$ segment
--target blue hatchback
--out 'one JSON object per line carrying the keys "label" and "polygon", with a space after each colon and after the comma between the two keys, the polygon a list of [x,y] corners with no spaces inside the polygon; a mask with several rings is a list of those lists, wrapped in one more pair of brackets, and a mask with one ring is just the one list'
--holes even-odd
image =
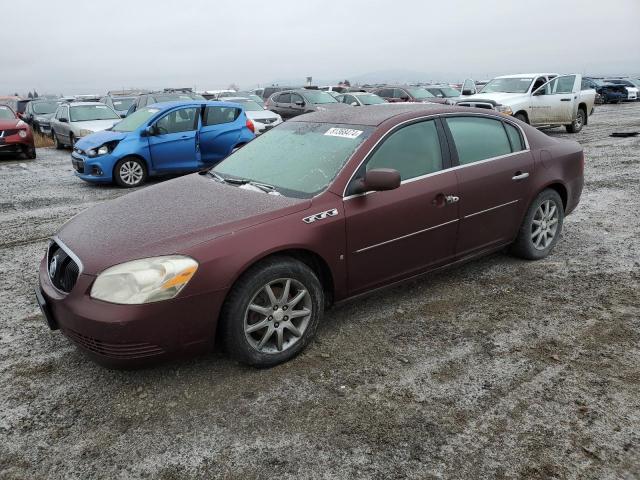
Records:
{"label": "blue hatchback", "polygon": [[173,102],[150,105],[139,110],[124,119],[108,130],[89,135],[76,142],[72,155],[72,163],[78,177],[89,182],[113,182],[124,187],[140,186],[148,176],[192,172],[214,165],[226,157],[234,150],[254,139],[253,126],[240,105],[226,102],[210,102],[202,100]]}

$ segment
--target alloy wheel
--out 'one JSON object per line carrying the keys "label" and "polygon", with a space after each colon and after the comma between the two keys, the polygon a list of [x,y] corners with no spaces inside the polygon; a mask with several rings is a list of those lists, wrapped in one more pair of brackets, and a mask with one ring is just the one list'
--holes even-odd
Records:
{"label": "alloy wheel", "polygon": [[144,173],[142,166],[138,162],[129,160],[123,163],[120,168],[120,177],[124,183],[131,186],[136,185],[142,180]]}
{"label": "alloy wheel", "polygon": [[532,223],[532,227],[531,240],[534,246],[538,250],[543,250],[550,246],[554,239],[557,233],[559,217],[558,208],[553,200],[545,200],[536,210]]}
{"label": "alloy wheel", "polygon": [[301,340],[310,322],[313,312],[313,303],[308,289],[298,280],[290,278],[282,278],[267,283],[256,292],[246,309],[244,317],[244,330],[247,341],[254,349],[262,353],[275,354],[288,350]]}

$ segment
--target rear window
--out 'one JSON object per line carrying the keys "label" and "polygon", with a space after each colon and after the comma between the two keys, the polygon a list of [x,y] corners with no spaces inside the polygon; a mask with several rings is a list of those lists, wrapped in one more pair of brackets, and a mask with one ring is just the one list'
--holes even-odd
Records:
{"label": "rear window", "polygon": [[512,153],[511,145],[509,139],[501,121],[487,118],[475,117],[456,117],[452,118],[447,118],[446,121],[454,140],[460,165],[464,165]]}

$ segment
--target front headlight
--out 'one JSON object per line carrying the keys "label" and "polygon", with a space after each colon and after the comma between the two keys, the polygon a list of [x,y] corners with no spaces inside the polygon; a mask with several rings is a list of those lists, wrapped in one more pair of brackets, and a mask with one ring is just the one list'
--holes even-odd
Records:
{"label": "front headlight", "polygon": [[102,155],[104,155],[110,152],[109,146],[105,145],[102,146],[96,149],[91,149],[87,151],[87,155],[90,157],[94,157]]}
{"label": "front headlight", "polygon": [[511,115],[513,114],[512,110],[509,106],[503,105],[497,105],[496,108],[497,111],[506,115]]}
{"label": "front headlight", "polygon": [[85,129],[81,129],[79,133],[81,137],[83,137],[91,134],[94,133],[93,131]]}
{"label": "front headlight", "polygon": [[18,131],[19,136],[22,138],[26,138],[27,136],[27,131],[26,129],[22,129]]}
{"label": "front headlight", "polygon": [[119,304],[144,304],[174,298],[187,284],[195,273],[198,267],[198,263],[190,257],[174,255],[136,260],[111,267],[99,274],[91,289],[91,298]]}

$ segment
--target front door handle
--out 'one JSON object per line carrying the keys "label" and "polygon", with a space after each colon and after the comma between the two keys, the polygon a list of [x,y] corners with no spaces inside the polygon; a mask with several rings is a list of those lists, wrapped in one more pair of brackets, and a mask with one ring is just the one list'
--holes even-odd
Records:
{"label": "front door handle", "polygon": [[527,172],[521,172],[519,171],[515,173],[515,174],[512,178],[513,181],[519,181],[525,179],[529,177],[529,173]]}
{"label": "front door handle", "polygon": [[459,196],[447,195],[443,193],[439,193],[432,201],[432,205],[438,207],[443,207],[448,204],[453,204],[459,202]]}
{"label": "front door handle", "polygon": [[560,99],[560,101],[565,102],[571,101],[571,98],[564,98]]}
{"label": "front door handle", "polygon": [[447,204],[453,204],[458,202],[460,197],[452,195],[448,195],[444,197]]}

